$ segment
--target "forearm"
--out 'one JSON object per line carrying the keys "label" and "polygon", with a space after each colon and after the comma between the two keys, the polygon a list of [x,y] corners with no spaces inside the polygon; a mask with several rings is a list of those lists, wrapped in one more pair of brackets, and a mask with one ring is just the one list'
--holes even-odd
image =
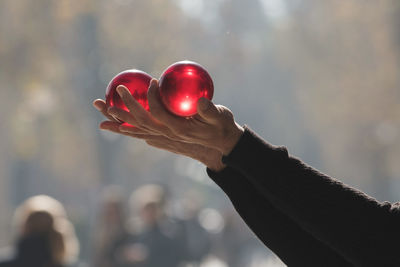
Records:
{"label": "forearm", "polygon": [[398,226],[399,216],[390,211],[390,205],[381,204],[361,192],[347,186],[338,181],[318,172],[295,158],[289,156],[285,148],[272,147],[247,129],[244,134],[230,154],[222,160],[244,174],[249,181],[276,207],[291,218],[304,229],[336,250],[347,259],[351,260],[355,265],[368,266],[378,263],[373,262],[384,255],[386,259],[396,260],[392,253],[391,241],[400,240]]}
{"label": "forearm", "polygon": [[237,171],[227,166],[223,171],[218,172],[214,172],[208,169],[207,171],[210,177],[217,183],[230,199],[236,210],[250,228],[264,244],[280,257],[283,262],[289,266],[305,266],[309,267],[316,266],[352,266],[331,249],[308,233],[301,228],[285,215],[272,206],[270,202],[258,192],[246,178]]}

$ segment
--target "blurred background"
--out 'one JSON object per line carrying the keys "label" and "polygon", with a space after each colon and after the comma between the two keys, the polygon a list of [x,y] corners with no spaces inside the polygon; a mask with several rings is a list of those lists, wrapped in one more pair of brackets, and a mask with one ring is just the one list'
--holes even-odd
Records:
{"label": "blurred background", "polygon": [[[188,159],[151,148],[139,141],[98,130],[98,124],[103,118],[91,105],[92,100],[104,97],[106,87],[110,79],[123,69],[138,68],[158,78],[166,67],[176,61],[187,59],[201,63],[213,77],[215,88],[214,102],[228,106],[233,112],[238,122],[249,126],[271,143],[287,146],[290,152],[316,168],[366,192],[379,200],[400,201],[400,2],[396,0],[369,1],[265,0],[105,0],[57,1],[45,0],[25,1],[1,0],[0,5],[0,246],[12,245],[16,237],[13,221],[14,210],[27,198],[44,193],[62,202],[80,243],[79,266],[140,266],[133,263],[146,258],[146,246],[129,241],[153,215],[162,210],[162,218],[178,230],[189,233],[177,246],[184,245],[199,253],[182,256],[186,266],[284,266],[281,262],[254,237],[234,211],[229,201],[219,188],[209,180],[202,165]],[[138,224],[141,216],[148,218]],[[153,196],[150,200],[139,195]]]}

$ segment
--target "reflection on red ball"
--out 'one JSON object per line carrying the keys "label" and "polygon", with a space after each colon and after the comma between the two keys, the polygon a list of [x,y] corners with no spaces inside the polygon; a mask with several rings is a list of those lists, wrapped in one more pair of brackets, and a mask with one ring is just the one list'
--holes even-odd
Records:
{"label": "reflection on red ball", "polygon": [[181,61],[173,64],[164,71],[159,82],[161,100],[169,111],[176,115],[186,117],[195,115],[197,112],[196,106],[199,98],[204,97],[210,100],[212,99],[214,90],[212,79],[206,70],[202,66],[197,63],[189,61]]}
{"label": "reflection on red ball", "polygon": [[107,106],[112,106],[129,111],[123,102],[116,90],[119,85],[123,85],[127,87],[134,98],[147,110],[149,110],[149,107],[147,97],[147,93],[152,77],[148,74],[142,71],[133,69],[124,71],[118,74],[112,79],[108,85],[106,92],[106,102]]}

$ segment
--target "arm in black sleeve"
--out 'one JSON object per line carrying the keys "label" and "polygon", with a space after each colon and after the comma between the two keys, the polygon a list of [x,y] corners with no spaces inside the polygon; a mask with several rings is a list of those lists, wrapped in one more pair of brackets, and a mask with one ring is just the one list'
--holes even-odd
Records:
{"label": "arm in black sleeve", "polygon": [[301,227],[336,251],[355,266],[400,266],[400,254],[398,249],[400,240],[400,210],[398,204],[380,203],[363,193],[343,184],[337,180],[329,177],[306,165],[298,159],[290,156],[285,148],[272,146],[264,141],[249,129],[245,127],[245,132],[231,153],[223,158],[224,163],[243,173],[248,180],[277,208],[297,223]]}
{"label": "arm in black sleeve", "polygon": [[282,261],[289,266],[320,267],[353,266],[345,260],[334,251],[298,226],[298,225],[271,205],[267,199],[258,193],[255,187],[244,177],[237,171],[227,166],[225,169],[219,172],[214,172],[207,168],[207,172],[210,177],[227,195],[230,199],[234,207],[249,227],[265,245],[281,258]]}

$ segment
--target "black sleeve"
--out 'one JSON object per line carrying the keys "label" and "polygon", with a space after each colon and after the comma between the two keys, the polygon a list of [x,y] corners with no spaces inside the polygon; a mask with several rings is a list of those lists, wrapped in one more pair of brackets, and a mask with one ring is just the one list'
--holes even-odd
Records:
{"label": "black sleeve", "polygon": [[288,155],[286,148],[273,146],[267,143],[246,127],[243,135],[231,153],[223,158],[223,162],[239,171],[278,209],[289,217],[305,230],[326,244],[356,266],[400,266],[399,244],[400,240],[400,210],[398,204],[381,203],[359,191],[352,188],[306,165],[298,159]]}
{"label": "black sleeve", "polygon": [[320,267],[338,267],[354,266],[346,261],[334,251],[305,231],[294,222],[271,205],[267,199],[261,195],[251,183],[237,171],[227,166],[222,172],[214,172],[207,168],[207,172],[211,179],[227,194],[236,210],[250,228],[264,244],[272,250],[283,262],[289,266]]}

